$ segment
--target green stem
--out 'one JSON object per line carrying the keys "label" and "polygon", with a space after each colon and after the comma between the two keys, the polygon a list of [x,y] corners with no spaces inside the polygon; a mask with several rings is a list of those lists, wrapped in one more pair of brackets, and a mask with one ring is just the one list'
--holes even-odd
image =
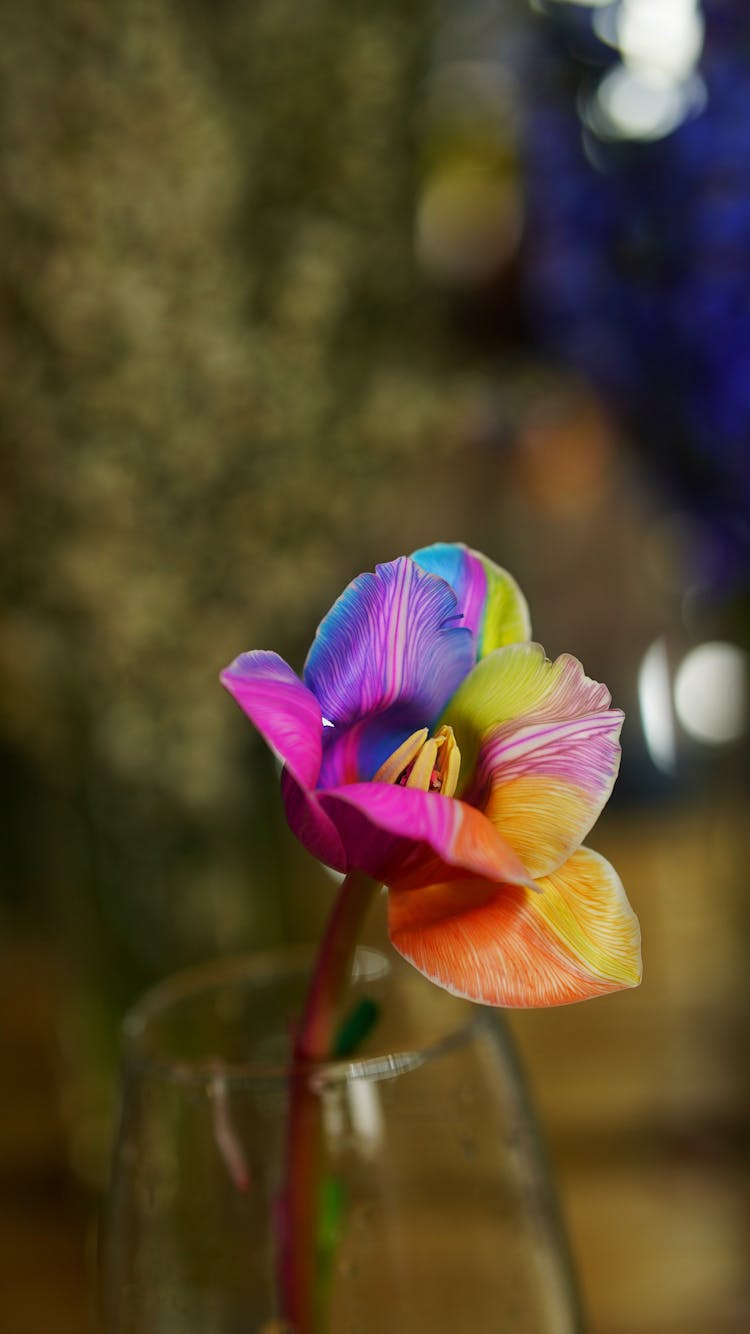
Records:
{"label": "green stem", "polygon": [[318,1231],[320,1187],[321,1133],[319,1093],[311,1085],[312,1064],[331,1057],[342,998],[350,982],[352,961],[359,933],[378,885],[358,872],[352,872],[344,879],[331,913],[317,955],[293,1051],[283,1226],[281,1283],[283,1312],[296,1334],[320,1334],[323,1309],[321,1286],[319,1279]]}

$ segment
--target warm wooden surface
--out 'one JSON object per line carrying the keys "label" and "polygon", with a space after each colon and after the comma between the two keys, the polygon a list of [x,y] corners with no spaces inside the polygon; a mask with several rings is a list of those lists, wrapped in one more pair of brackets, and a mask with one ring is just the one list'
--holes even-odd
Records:
{"label": "warm wooden surface", "polygon": [[746,1334],[750,1329],[750,1072],[748,1060],[750,1005],[750,825],[744,805],[731,806],[717,796],[715,804],[603,824],[590,841],[616,864],[642,922],[645,968],[642,988],[589,1005],[515,1016],[513,1022],[558,1173],[562,1198],[594,1334]]}
{"label": "warm wooden surface", "polygon": [[0,1329],[11,1334],[83,1334],[91,1328],[91,1263],[95,1202],[72,1180],[66,1165],[66,1140],[63,1125],[58,1013],[61,990],[56,954],[51,948],[16,939],[0,950],[0,1067],[3,1073],[0,1097]]}
{"label": "warm wooden surface", "polygon": [[[746,1334],[750,1329],[750,1193],[748,1042],[750,926],[750,880],[745,811],[717,802],[715,808],[633,817],[604,824],[593,843],[615,861],[643,921],[646,979],[640,991],[583,1007],[515,1016],[513,1022],[556,1167],[562,1199],[594,1334]],[[90,1327],[94,1202],[66,1173],[56,1021],[60,985],[54,950],[17,942],[6,947],[0,971],[0,1057],[5,1076],[0,1104],[0,1328],[19,1334],[84,1334]]]}

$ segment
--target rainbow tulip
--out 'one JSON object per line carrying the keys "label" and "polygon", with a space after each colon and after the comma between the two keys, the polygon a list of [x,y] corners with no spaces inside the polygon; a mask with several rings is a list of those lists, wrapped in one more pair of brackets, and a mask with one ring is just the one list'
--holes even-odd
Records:
{"label": "rainbow tulip", "polygon": [[282,793],[289,824],[308,849],[332,868],[365,875],[389,888],[389,932],[395,948],[429,979],[456,994],[487,1004],[522,1007],[565,1004],[635,985],[641,980],[639,927],[613,866],[582,844],[611,792],[619,765],[622,712],[611,708],[607,687],[586,677],[578,660],[565,654],[552,663],[531,639],[527,604],[511,575],[463,545],[440,543],[384,564],[352,581],[323,620],[306,660],[302,680],[277,653],[258,651],[243,654],[221,675],[224,684],[283,763]]}

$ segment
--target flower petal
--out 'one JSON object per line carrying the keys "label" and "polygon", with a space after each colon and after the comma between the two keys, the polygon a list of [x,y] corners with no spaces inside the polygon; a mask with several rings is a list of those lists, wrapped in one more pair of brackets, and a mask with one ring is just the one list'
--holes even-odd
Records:
{"label": "flower petal", "polygon": [[586,677],[579,662],[567,654],[550,663],[539,644],[517,644],[497,651],[477,665],[446,709],[446,719],[455,730],[464,763],[459,793],[483,810],[535,878],[553,871],[578,847],[598,817],[611,792],[619,767],[622,712],[609,708],[610,696],[606,687]]}
{"label": "flower petal", "polygon": [[550,1006],[578,1001],[639,984],[641,974],[639,926],[616,872],[604,858],[582,847],[557,872],[539,882],[540,894],[518,886],[499,886],[478,879],[437,884],[423,890],[393,890],[389,896],[389,930],[394,947],[432,981],[457,995],[487,1004],[514,1007]]}
{"label": "flower petal", "polygon": [[342,841],[334,823],[321,806],[316,792],[302,787],[286,767],[281,776],[281,791],[287,820],[293,832],[311,854],[326,865],[342,872],[347,870],[347,860]]}
{"label": "flower petal", "polygon": [[314,787],[320,771],[323,727],[320,707],[314,695],[299,679],[290,666],[276,653],[265,651],[243,653],[221,673],[221,682],[233,696],[268,744],[303,786]]}
{"label": "flower petal", "polygon": [[401,557],[353,580],[320,625],[305,666],[304,681],[318,699],[324,717],[334,725],[324,735],[324,762],[320,782],[325,787],[369,777],[409,733],[434,721],[473,664],[473,646],[470,632],[459,624],[456,597],[446,582],[420,569],[409,557]]}
{"label": "flower petal", "polygon": [[360,783],[317,793],[320,804],[335,824],[344,846],[348,869],[356,868],[390,886],[424,885],[434,878],[450,878],[454,871],[462,875],[468,872],[498,881],[531,883],[520,861],[481,812],[442,794],[382,783]]}
{"label": "flower petal", "polygon": [[496,648],[530,638],[531,630],[527,603],[516,582],[511,575],[484,556],[462,544],[437,543],[413,552],[413,558],[421,568],[445,579],[455,591],[463,621],[475,637],[477,659],[481,659]]}

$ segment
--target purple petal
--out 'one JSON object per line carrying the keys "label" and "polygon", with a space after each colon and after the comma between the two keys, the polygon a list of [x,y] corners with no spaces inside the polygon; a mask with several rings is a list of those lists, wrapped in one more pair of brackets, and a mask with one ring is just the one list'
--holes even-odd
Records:
{"label": "purple petal", "polygon": [[371,778],[381,765],[413,731],[425,723],[422,715],[407,707],[402,709],[396,706],[380,716],[371,717],[346,728],[325,728],[323,739],[323,756],[319,782],[321,788],[329,789]]}
{"label": "purple petal", "polygon": [[240,655],[221,675],[221,682],[233,696],[269,745],[303,787],[314,787],[318,779],[321,764],[323,727],[320,707],[314,695],[299,679],[289,665],[275,652],[255,651]]}
{"label": "purple petal", "polygon": [[401,557],[353,580],[320,625],[305,666],[304,679],[317,698],[324,717],[335,726],[325,729],[321,787],[370,777],[396,745],[415,728],[432,724],[474,663],[472,634],[458,623],[456,596],[445,581],[420,569],[409,557]]}
{"label": "purple petal", "polygon": [[480,553],[456,543],[437,543],[414,552],[412,557],[421,568],[445,579],[455,592],[464,624],[470,629],[475,639],[477,661],[495,649],[510,643],[528,640],[531,632],[528,608],[524,597],[512,576]]}
{"label": "purple petal", "polygon": [[482,813],[464,803],[439,794],[382,783],[360,783],[317,794],[321,805],[334,821],[344,847],[348,868],[358,869],[388,885],[411,886],[467,872],[497,881],[529,884],[527,873],[519,859]]}

